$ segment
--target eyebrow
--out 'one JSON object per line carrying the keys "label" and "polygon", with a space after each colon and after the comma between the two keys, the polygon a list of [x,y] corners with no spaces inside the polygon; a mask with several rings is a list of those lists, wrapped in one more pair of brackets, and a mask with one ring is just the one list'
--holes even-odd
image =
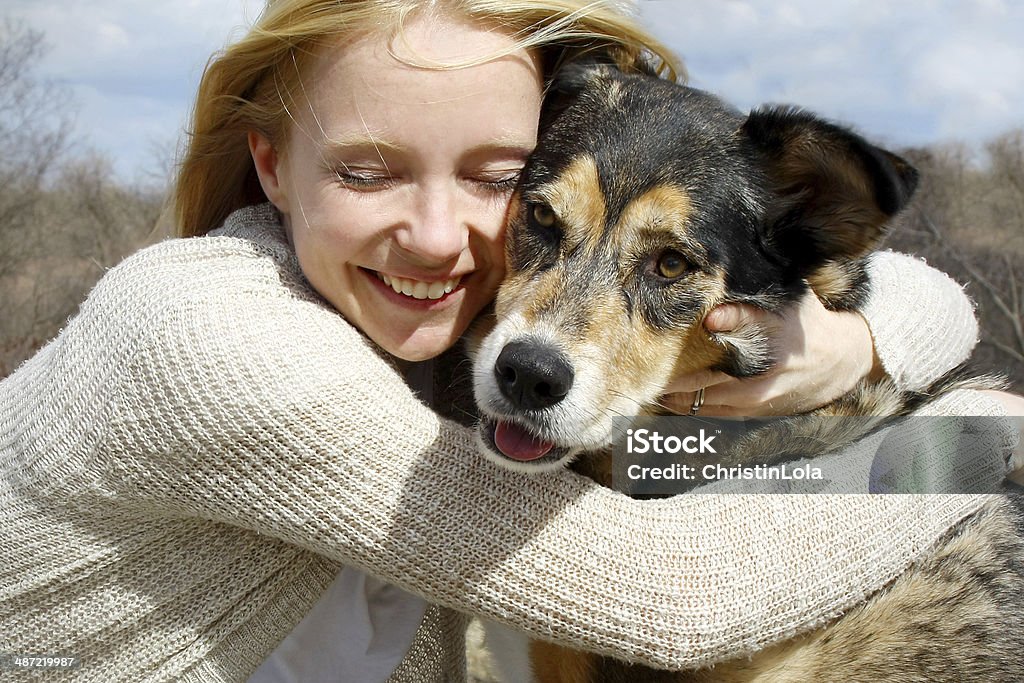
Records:
{"label": "eyebrow", "polygon": [[356,152],[367,151],[376,156],[378,151],[387,151],[398,153],[405,151],[403,146],[390,142],[382,138],[361,133],[336,137],[325,138],[322,143],[324,151],[330,153],[343,152]]}
{"label": "eyebrow", "polygon": [[[374,157],[382,155],[399,155],[407,151],[407,147],[390,141],[382,137],[372,136],[365,133],[354,134],[328,138],[323,141],[323,151],[328,154],[355,153],[364,153]],[[470,157],[477,155],[497,153],[510,158],[525,159],[533,150],[533,146],[523,142],[521,138],[511,136],[501,136],[466,150],[465,156]]]}

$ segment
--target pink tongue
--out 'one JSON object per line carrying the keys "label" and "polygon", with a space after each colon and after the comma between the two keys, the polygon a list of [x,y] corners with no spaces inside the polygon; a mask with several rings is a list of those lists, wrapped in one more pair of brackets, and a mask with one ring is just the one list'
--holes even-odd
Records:
{"label": "pink tongue", "polygon": [[502,421],[497,424],[494,436],[495,444],[500,451],[509,458],[519,461],[531,461],[542,457],[554,447],[553,443],[540,440],[519,426],[512,423]]}

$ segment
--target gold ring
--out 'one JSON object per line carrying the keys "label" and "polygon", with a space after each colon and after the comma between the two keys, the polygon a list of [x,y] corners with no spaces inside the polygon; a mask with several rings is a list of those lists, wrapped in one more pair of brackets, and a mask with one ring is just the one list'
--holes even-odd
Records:
{"label": "gold ring", "polygon": [[697,391],[693,402],[690,409],[689,415],[693,416],[697,415],[705,400],[705,388],[702,387]]}

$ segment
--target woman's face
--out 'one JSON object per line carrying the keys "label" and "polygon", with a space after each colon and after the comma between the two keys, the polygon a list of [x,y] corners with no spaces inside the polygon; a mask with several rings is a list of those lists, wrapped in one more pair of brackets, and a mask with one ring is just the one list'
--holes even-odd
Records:
{"label": "woman's face", "polygon": [[476,314],[490,302],[503,275],[503,227],[507,206],[517,175],[536,142],[542,83],[537,62],[524,50],[468,68],[434,70],[412,67],[400,60],[458,63],[497,54],[512,47],[513,40],[503,33],[452,19],[424,18],[410,22],[393,42],[377,34],[323,52],[302,80],[304,91],[294,98],[309,105],[292,112],[293,120],[284,154],[277,154],[265,137],[251,133],[250,144],[264,190],[285,217],[286,228],[306,278],[341,313],[387,351],[405,360],[430,359],[451,346],[462,334]]}

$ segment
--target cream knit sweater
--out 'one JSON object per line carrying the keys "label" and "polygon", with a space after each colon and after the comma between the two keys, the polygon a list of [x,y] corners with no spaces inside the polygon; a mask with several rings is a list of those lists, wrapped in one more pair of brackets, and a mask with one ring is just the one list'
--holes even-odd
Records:
{"label": "cream knit sweater", "polygon": [[[665,668],[700,665],[748,651],[824,623],[894,578],[953,524],[985,503],[981,496],[687,496],[659,501],[633,501],[567,472],[535,478],[503,471],[478,456],[471,430],[440,418],[415,398],[389,361],[307,286],[270,208],[256,207],[236,213],[214,237],[167,241],[132,256],[105,276],[61,334],[0,385],[0,654],[75,654],[82,662],[71,672],[38,674],[39,680],[124,681],[243,681],[308,610],[345,562],[444,606],[429,610],[412,649],[393,681],[456,681],[462,674],[462,613],[477,614],[551,640]],[[889,294],[909,290],[912,298],[868,306],[880,351],[896,377],[928,377],[959,361],[975,340],[970,305],[949,280],[905,257],[885,256],[874,272],[902,280]],[[948,309],[955,313],[937,348],[929,325]],[[979,401],[959,405],[966,411],[995,411]],[[28,679],[30,674],[4,672],[5,678]],[[911,347],[913,364],[899,354]]]}

